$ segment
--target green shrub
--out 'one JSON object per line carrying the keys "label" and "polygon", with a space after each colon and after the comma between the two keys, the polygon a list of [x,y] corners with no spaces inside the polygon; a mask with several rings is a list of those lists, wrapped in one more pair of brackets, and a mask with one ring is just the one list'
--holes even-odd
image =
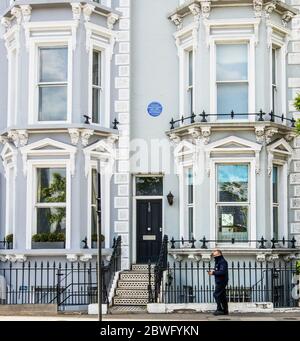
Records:
{"label": "green shrub", "polygon": [[65,241],[65,237],[64,233],[59,232],[56,232],[52,233],[41,233],[33,235],[32,240],[34,242],[63,242]]}
{"label": "green shrub", "polygon": [[294,101],[294,106],[298,112],[299,110],[300,112],[300,93],[298,93]]}
{"label": "green shrub", "polygon": [[300,275],[300,261],[297,261],[296,266],[296,274],[299,275]]}
{"label": "green shrub", "polygon": [[13,234],[10,234],[6,236],[5,239],[7,243],[13,243]]}
{"label": "green shrub", "polygon": [[[92,236],[92,240],[93,242],[97,242],[98,238],[98,235],[97,234],[93,234]],[[104,235],[101,235],[101,242],[104,242],[105,240],[105,239]]]}

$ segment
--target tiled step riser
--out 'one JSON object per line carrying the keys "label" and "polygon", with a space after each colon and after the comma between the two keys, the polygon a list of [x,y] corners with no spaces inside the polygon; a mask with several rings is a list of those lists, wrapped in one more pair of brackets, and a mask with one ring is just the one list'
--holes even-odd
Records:
{"label": "tiled step riser", "polygon": [[117,289],[116,292],[116,296],[114,297],[123,298],[148,298],[148,291],[146,290],[135,290],[129,291],[131,290],[125,290]]}
{"label": "tiled step riser", "polygon": [[119,298],[115,297],[113,300],[115,306],[116,305],[135,306],[140,306],[147,305],[148,303],[148,299],[146,298],[129,299],[123,298]]}
{"label": "tiled step riser", "polygon": [[[140,290],[138,289],[148,290],[148,287],[149,283],[147,282],[141,282],[123,281],[119,281],[118,285],[118,289],[123,289]],[[152,281],[152,287],[154,283]]]}
{"label": "tiled step riser", "polygon": [[[121,273],[120,276],[120,280],[137,281],[147,281],[149,280],[149,276],[148,274],[140,273],[142,274],[134,273]],[[151,276],[152,278],[153,280],[153,276]]]}
{"label": "tiled step riser", "polygon": [[[135,264],[133,265],[132,266],[132,271],[143,271],[148,272],[149,270],[149,269],[148,265],[143,265]],[[151,265],[151,270],[154,271],[154,265]]]}

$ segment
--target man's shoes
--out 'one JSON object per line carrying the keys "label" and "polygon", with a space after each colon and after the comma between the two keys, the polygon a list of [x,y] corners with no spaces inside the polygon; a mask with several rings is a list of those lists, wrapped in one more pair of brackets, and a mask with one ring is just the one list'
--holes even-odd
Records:
{"label": "man's shoes", "polygon": [[[223,311],[218,310],[214,312],[213,315],[215,316],[219,316],[226,315],[224,311]],[[228,313],[227,314],[228,316]]]}

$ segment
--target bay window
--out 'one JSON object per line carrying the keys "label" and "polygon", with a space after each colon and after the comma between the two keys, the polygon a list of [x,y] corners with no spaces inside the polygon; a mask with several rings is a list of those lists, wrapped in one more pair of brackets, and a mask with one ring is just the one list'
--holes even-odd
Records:
{"label": "bay window", "polygon": [[100,123],[100,117],[102,110],[102,95],[103,91],[102,84],[102,55],[100,51],[95,50],[93,51],[92,62],[92,122],[98,124]]}
{"label": "bay window", "polygon": [[217,223],[217,232],[218,230],[217,238],[220,242],[225,241],[231,241],[233,237],[238,242],[248,241],[249,229],[250,201],[249,180],[249,164],[217,164],[217,191],[216,195],[217,199],[216,205]]}
{"label": "bay window", "polygon": [[[225,44],[218,43],[216,46],[216,76],[217,98],[217,111],[219,119],[230,119],[229,115],[232,111],[236,114],[235,118],[247,119],[249,97],[248,62],[248,52],[249,48],[247,43]],[[239,114],[245,114],[243,115],[237,115]]]}
{"label": "bay window", "polygon": [[38,90],[38,121],[67,121],[68,103],[68,47],[62,46],[56,47],[38,47],[39,57]]}
{"label": "bay window", "polygon": [[36,234],[42,234],[59,233],[66,234],[66,187],[66,168],[56,168],[36,168],[36,201],[35,205],[36,217]]}

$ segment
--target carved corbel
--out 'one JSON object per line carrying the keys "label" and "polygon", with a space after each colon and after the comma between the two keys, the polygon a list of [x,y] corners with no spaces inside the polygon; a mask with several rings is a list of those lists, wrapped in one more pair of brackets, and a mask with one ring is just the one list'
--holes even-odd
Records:
{"label": "carved corbel", "polygon": [[201,137],[201,133],[200,129],[196,128],[192,128],[188,130],[188,134],[192,136],[192,138],[196,140],[199,139],[200,135]]}
{"label": "carved corbel", "polygon": [[265,141],[265,126],[257,126],[256,128],[255,126],[255,131],[256,139],[258,143],[263,144]]}
{"label": "carved corbel", "polygon": [[68,254],[66,257],[67,261],[71,262],[72,263],[77,262],[78,260],[78,256],[75,254]]}
{"label": "carved corbel", "polygon": [[81,134],[81,138],[82,144],[83,146],[87,146],[89,142],[90,137],[93,136],[94,132],[94,130],[89,129],[85,129],[83,130],[82,130]]}
{"label": "carved corbel", "polygon": [[285,11],[282,16],[282,23],[284,27],[286,27],[290,21],[291,21],[294,16],[292,12],[288,11]]}
{"label": "carved corbel", "polygon": [[181,139],[177,134],[173,133],[169,135],[170,140],[172,144],[176,147],[181,141]]}
{"label": "carved corbel", "polygon": [[79,141],[80,136],[80,132],[79,129],[73,128],[75,129],[68,129],[68,130],[71,140],[72,145],[77,145]]}
{"label": "carved corbel", "polygon": [[90,4],[86,4],[81,8],[83,8],[83,12],[84,18],[86,22],[89,22],[90,20],[91,15],[95,9],[95,6],[94,6]]}
{"label": "carved corbel", "polygon": [[211,135],[211,127],[201,127],[201,132],[204,144],[206,145],[209,144]]}
{"label": "carved corbel", "polygon": [[112,135],[108,137],[107,137],[105,141],[109,146],[113,147],[115,144],[119,139],[120,138],[116,135]]}
{"label": "carved corbel", "polygon": [[266,144],[269,144],[271,141],[273,136],[278,133],[278,129],[276,128],[269,128],[268,130],[267,128],[265,135],[266,135],[265,138]]}
{"label": "carved corbel", "polygon": [[253,2],[254,14],[255,18],[260,18],[262,17],[263,7],[263,1],[261,0],[253,0]]}
{"label": "carved corbel", "polygon": [[81,3],[71,3],[72,11],[73,15],[73,19],[76,20],[80,20],[82,8]]}
{"label": "carved corbel", "polygon": [[6,31],[10,29],[11,27],[11,21],[10,19],[6,17],[2,17],[1,21],[1,25],[5,28]]}
{"label": "carved corbel", "polygon": [[11,10],[11,15],[15,17],[18,25],[20,25],[22,20],[22,12],[20,8],[18,7],[13,7]]}
{"label": "carved corbel", "polygon": [[298,136],[297,133],[293,132],[290,132],[285,135],[285,140],[290,143],[291,142]]}
{"label": "carved corbel", "polygon": [[15,262],[21,263],[25,263],[27,261],[27,257],[26,256],[22,254],[17,254],[19,255],[15,255],[14,260],[15,258]]}
{"label": "carved corbel", "polygon": [[28,132],[25,130],[18,130],[17,133],[18,133],[19,145],[19,146],[23,147],[23,146],[27,145],[28,141]]}
{"label": "carved corbel", "polygon": [[119,16],[118,15],[114,13],[110,13],[107,18],[107,27],[112,30],[114,27],[115,23],[119,20]]}
{"label": "carved corbel", "polygon": [[266,254],[262,253],[260,253],[256,255],[256,261],[259,262],[265,262],[266,260]]}
{"label": "carved corbel", "polygon": [[91,254],[88,254],[80,256],[80,261],[86,263],[92,260],[92,256]]}
{"label": "carved corbel", "polygon": [[203,1],[202,3],[201,1],[201,6],[202,16],[204,19],[208,19],[210,15],[211,9],[211,1]]}
{"label": "carved corbel", "polygon": [[179,14],[174,14],[171,18],[171,20],[176,26],[178,30],[181,29],[183,21],[182,16],[178,15]]}
{"label": "carved corbel", "polygon": [[7,138],[3,136],[0,136],[0,144],[5,144],[7,142]]}
{"label": "carved corbel", "polygon": [[19,147],[19,136],[17,131],[15,130],[11,130],[7,133],[9,134],[7,135],[9,140],[10,140],[14,143],[15,147]]}
{"label": "carved corbel", "polygon": [[277,0],[273,0],[273,1],[265,6],[265,15],[266,19],[270,19],[270,16],[272,12],[276,9]]}
{"label": "carved corbel", "polygon": [[32,8],[30,5],[20,5],[21,10],[23,17],[24,22],[29,22],[31,18]]}

